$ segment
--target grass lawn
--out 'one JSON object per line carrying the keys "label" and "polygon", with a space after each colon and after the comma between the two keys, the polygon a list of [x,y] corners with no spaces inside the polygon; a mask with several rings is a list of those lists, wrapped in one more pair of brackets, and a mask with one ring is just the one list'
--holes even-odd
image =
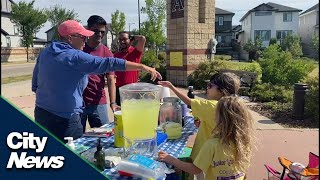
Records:
{"label": "grass lawn", "polygon": [[242,68],[247,66],[253,63],[249,62],[244,62],[230,61],[225,61],[229,69],[235,69],[233,70],[242,69]]}
{"label": "grass lawn", "polygon": [[6,84],[16,82],[28,80],[32,79],[32,75],[21,75],[23,76],[9,77],[5,78],[1,78],[1,84]]}

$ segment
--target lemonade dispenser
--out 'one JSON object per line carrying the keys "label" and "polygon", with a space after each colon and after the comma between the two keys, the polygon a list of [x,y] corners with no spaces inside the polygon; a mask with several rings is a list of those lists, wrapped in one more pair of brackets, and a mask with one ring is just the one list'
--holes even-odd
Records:
{"label": "lemonade dispenser", "polygon": [[147,83],[132,83],[119,88],[120,93],[123,128],[123,135],[125,143],[124,148],[125,156],[132,154],[139,154],[151,157],[157,154],[156,131],[158,123],[158,118],[160,106],[160,100],[159,96],[161,88],[155,85]]}
{"label": "lemonade dispenser", "polygon": [[177,139],[181,137],[182,133],[182,110],[180,100],[178,97],[166,97],[164,98],[163,99],[163,103],[160,108],[159,121],[161,129],[163,129],[168,136],[168,139]]}

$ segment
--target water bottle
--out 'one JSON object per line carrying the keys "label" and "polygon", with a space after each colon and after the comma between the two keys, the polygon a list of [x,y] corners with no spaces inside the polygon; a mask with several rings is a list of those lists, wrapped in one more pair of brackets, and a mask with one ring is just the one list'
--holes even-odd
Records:
{"label": "water bottle", "polygon": [[[193,86],[189,86],[188,88],[188,92],[187,95],[190,99],[194,99],[195,97],[193,90]],[[192,107],[188,105],[188,108],[190,108]]]}
{"label": "water bottle", "polygon": [[104,170],[106,166],[105,161],[105,154],[103,150],[102,151],[101,140],[99,137],[97,146],[97,150],[94,154],[95,162],[96,167],[100,170],[102,171]]}

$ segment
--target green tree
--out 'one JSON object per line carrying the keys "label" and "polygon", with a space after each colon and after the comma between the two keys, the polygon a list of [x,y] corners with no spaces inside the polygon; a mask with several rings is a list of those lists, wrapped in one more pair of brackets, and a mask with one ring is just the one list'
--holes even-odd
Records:
{"label": "green tree", "polygon": [[118,32],[124,31],[126,22],[125,18],[125,14],[124,13],[119,11],[120,10],[116,10],[112,15],[111,13],[111,25],[113,33],[117,35],[120,33]]}
{"label": "green tree", "polygon": [[116,10],[112,15],[111,13],[111,33],[116,35],[116,37],[113,42],[112,45],[111,50],[112,48],[112,52],[114,52],[118,51],[119,43],[117,38],[119,33],[119,32],[124,31],[126,22],[125,18],[125,14],[124,13],[119,11],[120,10]]}
{"label": "green tree", "polygon": [[11,19],[14,23],[18,25],[19,29],[19,31],[22,35],[22,40],[21,45],[27,48],[27,61],[29,61],[29,47],[33,46],[34,35],[43,27],[45,22],[47,21],[47,17],[43,11],[34,8],[34,0],[32,2],[28,3],[22,1],[17,4],[13,4],[12,7],[12,14]]}
{"label": "green tree", "polygon": [[315,35],[312,36],[311,45],[312,49],[314,49],[315,50],[316,60],[319,60],[319,36]]}
{"label": "green tree", "polygon": [[57,4],[45,10],[46,15],[48,16],[48,21],[52,24],[50,25],[54,28],[54,32],[55,32],[52,40],[54,40],[58,39],[58,34],[57,29],[58,25],[67,20],[76,20],[80,22],[80,21],[78,18],[78,14],[73,10],[69,10],[65,8],[60,5]]}
{"label": "green tree", "polygon": [[282,49],[285,51],[289,51],[292,55],[294,58],[298,58],[303,55],[302,50],[301,44],[301,40],[299,36],[295,35],[289,35],[285,37],[283,42],[282,45]]}
{"label": "green tree", "polygon": [[146,6],[147,7],[143,8],[142,12],[147,14],[148,18],[149,19],[142,23],[141,34],[145,35],[147,39],[147,46],[152,49],[155,49],[157,54],[158,47],[164,44],[166,39],[164,33],[164,25],[166,18],[166,1],[164,0],[146,0]]}

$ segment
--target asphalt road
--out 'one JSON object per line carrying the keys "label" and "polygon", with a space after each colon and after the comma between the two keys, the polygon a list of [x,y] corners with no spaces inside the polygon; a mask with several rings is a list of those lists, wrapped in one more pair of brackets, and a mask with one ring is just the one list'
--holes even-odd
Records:
{"label": "asphalt road", "polygon": [[12,77],[26,75],[31,75],[33,71],[35,63],[26,63],[22,64],[18,64],[2,65],[1,63],[1,78]]}

